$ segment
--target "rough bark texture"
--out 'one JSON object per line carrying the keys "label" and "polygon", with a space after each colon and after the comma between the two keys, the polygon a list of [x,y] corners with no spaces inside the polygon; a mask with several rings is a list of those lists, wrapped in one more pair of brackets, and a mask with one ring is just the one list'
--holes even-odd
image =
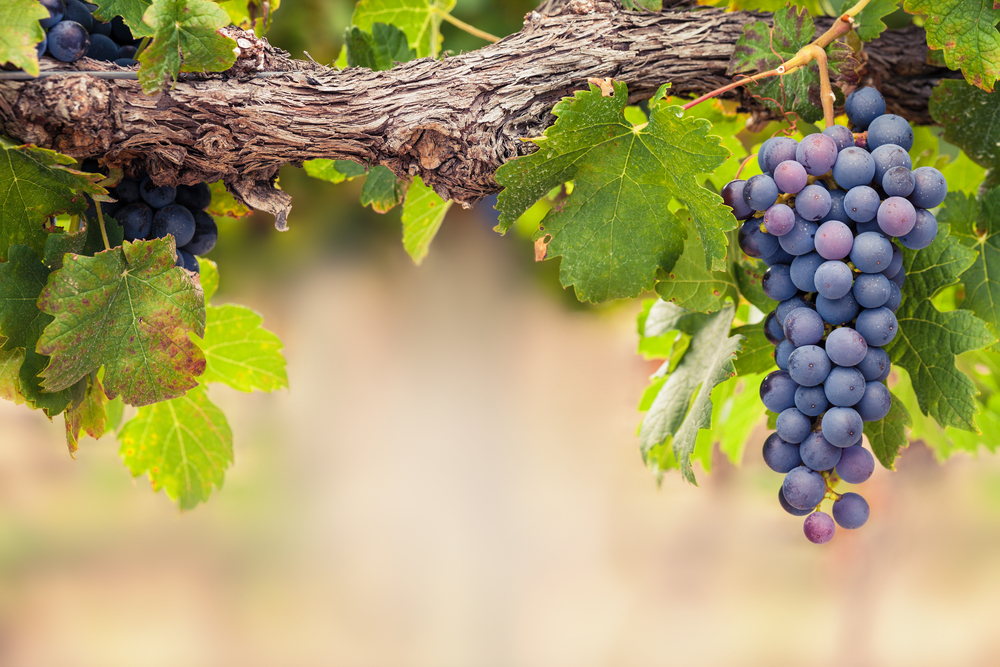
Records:
{"label": "rough bark texture", "polygon": [[[632,101],[648,97],[664,82],[672,82],[674,94],[696,96],[731,82],[725,73],[735,44],[746,23],[764,16],[708,9],[695,11],[623,12],[617,4],[590,0],[549,0],[557,15],[528,14],[523,30],[483,49],[438,61],[422,58],[381,73],[358,68],[338,72],[310,62],[291,60],[287,54],[236,28],[228,29],[243,49],[234,69],[222,74],[190,76],[157,98],[143,95],[137,81],[97,79],[89,76],[51,77],[29,82],[0,84],[0,127],[9,136],[79,157],[106,156],[108,165],[147,170],[157,182],[175,184],[224,179],[230,190],[247,204],[274,214],[280,229],[289,209],[289,197],[271,186],[280,167],[315,158],[344,159],[386,165],[402,178],[418,174],[441,195],[467,205],[499,189],[492,175],[503,162],[534,149],[522,139],[539,135],[553,121],[550,110],[559,99],[587,86],[587,79],[610,77],[627,83]],[[926,44],[921,28],[888,32],[867,47],[868,77],[881,85],[890,109],[918,123],[929,122],[927,103],[932,86],[949,71],[926,65]],[[74,65],[81,70],[117,69],[112,65],[84,59]],[[735,92],[745,108],[763,113],[747,95]],[[49,60],[42,68],[67,69],[67,65]]]}

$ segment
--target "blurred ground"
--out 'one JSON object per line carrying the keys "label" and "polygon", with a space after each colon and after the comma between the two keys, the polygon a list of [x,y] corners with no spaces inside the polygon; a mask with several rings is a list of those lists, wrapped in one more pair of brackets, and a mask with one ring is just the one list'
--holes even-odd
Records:
{"label": "blurred ground", "polygon": [[782,513],[775,497],[779,479],[759,462],[759,442],[751,443],[741,469],[723,462],[695,488],[668,475],[659,491],[640,461],[634,436],[637,401],[650,368],[634,355],[633,311],[574,312],[538,289],[516,259],[511,238],[501,239],[469,215],[449,217],[423,268],[413,268],[396,242],[381,244],[373,255],[326,257],[274,280],[264,265],[252,287],[223,278],[222,297],[255,306],[285,341],[292,390],[272,395],[245,395],[213,386],[211,396],[227,410],[235,434],[236,464],[209,503],[185,515],[122,467],[112,438],[84,442],[75,462],[66,454],[61,423],[0,403],[0,660],[3,667],[228,666],[517,667],[807,665],[893,666],[995,665],[1000,647],[1000,466],[995,458],[958,458],[938,467],[919,445],[907,452],[897,474],[881,470],[861,489],[872,505],[873,519],[860,532],[841,531],[826,548],[806,543],[799,520]]}

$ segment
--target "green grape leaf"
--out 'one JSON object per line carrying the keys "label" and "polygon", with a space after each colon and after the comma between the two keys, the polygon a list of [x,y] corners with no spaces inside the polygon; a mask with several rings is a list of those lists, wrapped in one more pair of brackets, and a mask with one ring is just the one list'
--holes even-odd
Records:
{"label": "green grape leaf", "polygon": [[762,287],[762,278],[768,267],[764,262],[756,258],[744,257],[733,264],[732,271],[736,278],[741,295],[762,312],[767,313],[776,308],[778,303],[765,294]]}
{"label": "green grape leaf", "polygon": [[71,233],[50,233],[47,238],[43,254],[44,262],[50,270],[56,270],[62,267],[63,258],[66,253],[85,254],[84,250],[87,244],[88,234],[87,229],[83,228]]}
{"label": "green grape leaf", "polygon": [[437,57],[440,51],[441,39],[440,31],[441,13],[449,13],[455,5],[456,0],[359,0],[351,20],[351,24],[363,30],[371,32],[376,22],[395,26],[404,32],[409,44],[416,52],[416,57]]}
{"label": "green grape leaf", "polygon": [[381,165],[373,168],[369,171],[362,189],[360,200],[362,205],[366,206],[370,205],[374,211],[384,214],[402,202],[406,189],[406,184],[395,176],[393,172],[386,167]]}
{"label": "green grape leaf", "polygon": [[742,376],[769,372],[776,368],[774,355],[775,347],[765,336],[762,322],[756,324],[741,326],[733,329],[732,333],[743,337],[742,350],[734,362],[737,374]]}
{"label": "green grape leaf", "polygon": [[650,121],[642,130],[633,126],[623,115],[629,93],[624,83],[614,82],[614,94],[605,97],[595,85],[559,102],[552,112],[558,119],[541,138],[532,140],[540,147],[535,153],[509,161],[497,170],[496,179],[504,188],[496,206],[501,212],[498,231],[506,232],[522,213],[556,186],[574,180],[574,191],[547,213],[535,238],[548,238],[548,257],[562,256],[561,279],[563,286],[573,285],[581,302],[633,297],[652,287],[658,270],[670,271],[681,255],[686,234],[684,222],[668,210],[672,198],[681,201],[690,213],[704,249],[706,268],[719,271],[726,270],[726,231],[735,228],[736,221],[719,196],[700,185],[699,174],[709,173],[722,164],[729,154],[716,137],[709,136],[710,124],[702,119],[685,117],[680,107],[668,105],[659,93],[650,103]]}
{"label": "green grape leaf", "polygon": [[228,14],[216,4],[207,0],[157,0],[144,12],[143,21],[153,29],[153,40],[138,57],[141,66],[138,75],[141,86],[146,94],[151,95],[163,91],[167,77],[174,82],[180,72],[218,72],[228,70],[235,63],[237,46],[235,40],[216,32],[230,23]]}
{"label": "green grape leaf", "polygon": [[402,219],[404,248],[418,266],[426,256],[432,242],[453,202],[446,202],[429,187],[424,185],[422,179],[416,175],[408,189],[403,205]]}
{"label": "green grape leaf", "polygon": [[754,428],[764,419],[765,411],[759,397],[759,387],[765,376],[762,372],[748,375],[738,375],[716,386],[712,392],[711,399],[713,405],[712,418],[712,428],[699,430],[695,452],[704,452],[708,454],[702,462],[706,470],[710,470],[712,444],[718,443],[720,449],[734,465],[739,465],[742,461],[746,445]]}
{"label": "green grape leaf", "polygon": [[961,69],[968,82],[989,92],[1000,75],[1000,35],[996,27],[1000,20],[1000,7],[992,0],[904,0],[904,10],[909,13],[926,15],[924,26],[928,48],[943,50],[946,65],[951,69]]}
{"label": "green grape leaf", "polygon": [[949,224],[941,223],[935,241],[925,249],[918,251],[903,250],[906,277],[903,302],[896,314],[898,322],[898,334],[886,347],[892,361],[908,371],[912,379],[921,411],[932,416],[941,425],[976,431],[976,389],[971,379],[956,367],[955,358],[958,354],[990,345],[996,340],[983,321],[967,310],[940,312],[930,300],[939,290],[958,281],[960,275],[974,263],[976,253],[949,235]]}
{"label": "green grape leaf", "polygon": [[108,401],[101,384],[95,374],[91,374],[84,379],[86,386],[84,395],[79,402],[69,406],[64,414],[67,443],[71,455],[77,451],[80,439],[84,433],[97,440],[104,434],[107,422],[106,405]]}
{"label": "green grape leaf", "polygon": [[208,397],[204,387],[196,386],[183,396],[141,407],[136,415],[119,430],[120,455],[133,476],[148,475],[154,491],[164,489],[168,497],[177,502],[181,509],[190,509],[207,500],[213,488],[221,488],[226,470],[233,462],[232,433],[224,414]]}
{"label": "green grape leaf", "polygon": [[7,62],[33,76],[38,76],[40,70],[36,46],[45,38],[45,32],[38,21],[49,17],[49,12],[35,0],[5,0],[0,6],[0,64]]}
{"label": "green grape leaf", "polygon": [[963,81],[946,79],[933,89],[928,108],[934,120],[944,126],[944,139],[962,149],[968,157],[981,166],[994,171],[1000,170],[1000,90],[989,93],[969,85]]}
{"label": "green grape leaf", "polygon": [[[948,194],[943,208],[939,213],[939,221],[950,224],[953,236],[967,247],[979,252],[974,261],[958,278],[965,285],[965,295],[960,307],[970,310],[985,322],[994,337],[1000,336],[1000,261],[1000,188],[995,188],[979,201],[962,193],[952,192]],[[1000,345],[995,344],[993,349],[1000,352]]]}
{"label": "green grape leaf", "polygon": [[71,402],[74,392],[72,385],[59,391],[51,392],[42,388],[40,374],[49,364],[50,358],[36,350],[38,341],[45,328],[52,320],[51,316],[43,313],[41,317],[35,320],[29,325],[26,336],[25,359],[19,371],[19,384],[26,403],[32,409],[41,409],[50,419],[64,410]]}
{"label": "green grape leaf", "polygon": [[[774,69],[797,54],[801,49],[811,43],[815,35],[815,24],[806,10],[787,6],[773,15],[774,28],[762,21],[747,24],[735,47],[728,71],[729,75],[761,72]],[[807,122],[814,123],[822,118],[819,71],[816,62],[811,63],[792,74],[767,78],[747,86],[748,91],[755,96],[760,97],[766,106],[776,111],[793,112]],[[835,42],[826,48],[831,79],[848,77],[857,64],[850,57],[851,49],[841,42]]]}
{"label": "green grape leaf", "polygon": [[25,352],[23,348],[9,350],[0,350],[0,399],[11,401],[18,405],[23,404],[25,400],[21,390],[19,375],[19,371],[25,359]]}
{"label": "green grape leaf", "polygon": [[964,152],[960,152],[957,157],[938,168],[946,179],[949,192],[963,192],[975,195],[986,178],[987,170],[972,161]]}
{"label": "green grape leaf", "polygon": [[200,270],[199,277],[199,281],[203,291],[205,304],[207,304],[218,289],[220,280],[217,264],[210,259],[203,257],[199,257],[199,264]]}
{"label": "green grape leaf", "polygon": [[7,337],[1,349],[8,351],[27,347],[29,330],[34,322],[40,319],[44,321],[43,328],[51,319],[40,311],[36,302],[46,284],[50,271],[38,258],[32,249],[23,245],[15,245],[10,248],[8,261],[0,265],[0,336]]}
{"label": "green grape leaf", "polygon": [[408,46],[406,34],[395,26],[382,23],[374,23],[370,33],[355,26],[348,29],[345,41],[349,65],[353,67],[357,66],[366,67],[374,71],[389,70],[397,62],[406,62],[416,57],[415,51]]}
{"label": "green grape leaf", "polygon": [[356,177],[363,176],[367,173],[363,165],[351,161],[323,159],[315,159],[303,162],[303,167],[309,176],[334,183],[339,183],[345,180],[351,180]]}
{"label": "green grape leaf", "polygon": [[238,203],[235,199],[226,189],[223,181],[217,181],[210,184],[210,189],[212,193],[212,199],[210,204],[206,211],[214,217],[227,217],[237,219],[247,217],[253,214],[252,210],[242,204]]}
{"label": "green grape leaf", "polygon": [[175,266],[173,237],[150,241],[124,242],[123,246],[93,256],[67,256],[62,269],[52,274],[38,301],[40,308],[55,318],[39,341],[38,352],[52,356],[51,363],[42,374],[46,388],[51,391],[65,389],[101,366],[105,366],[104,384],[109,399],[121,394],[128,404],[141,405],[176,397],[197,384],[195,377],[204,371],[206,359],[187,335],[192,332],[203,335],[205,323],[203,293],[187,272]]}
{"label": "green grape leaf", "polygon": [[724,271],[712,271],[706,268],[705,252],[693,224],[692,216],[683,208],[675,212],[675,216],[680,219],[687,229],[687,236],[682,253],[669,272],[661,273],[655,288],[660,297],[664,300],[690,310],[705,312],[712,312],[721,308],[727,299],[738,299],[737,286],[730,272]]}
{"label": "green grape leaf", "polygon": [[[670,450],[684,478],[692,484],[696,483],[691,465],[691,456],[695,449],[699,429],[710,429],[713,408],[711,397],[714,388],[735,374],[733,359],[740,350],[740,335],[729,336],[735,310],[731,305],[715,313],[694,318],[686,317],[687,313],[676,307],[673,319],[691,338],[690,344],[679,363],[667,376],[644,418],[640,430],[640,445],[645,459],[661,458],[664,450]],[[651,323],[647,318],[647,330]]]}
{"label": "green grape leaf", "polygon": [[153,0],[92,0],[98,7],[94,12],[94,17],[109,23],[116,16],[121,16],[130,29],[134,37],[138,38],[153,35],[153,31],[148,24],[143,24],[143,17],[145,13],[153,3]]}
{"label": "green grape leaf", "polygon": [[249,392],[258,389],[268,392],[288,386],[285,359],[281,353],[282,343],[276,335],[261,326],[263,319],[259,314],[246,307],[234,304],[227,304],[220,306],[208,306],[206,310],[206,322],[204,338],[192,337],[204,354],[206,361],[205,373],[200,378],[200,383],[222,382],[239,391]]}
{"label": "green grape leaf", "polygon": [[[870,41],[876,38],[887,29],[887,25],[881,20],[898,9],[899,0],[871,0],[855,18],[854,28],[859,38],[864,41]],[[833,15],[837,16],[851,8],[858,0],[833,0],[832,5],[834,9]]]}
{"label": "green grape leaf", "polygon": [[280,0],[227,0],[219,4],[227,11],[232,23],[245,30],[252,30],[258,35],[262,35],[270,28],[274,12],[280,5]]}
{"label": "green grape leaf", "polygon": [[0,160],[0,260],[7,261],[8,246],[15,244],[29,245],[41,258],[48,235],[46,228],[49,217],[62,213],[78,213],[87,209],[86,194],[95,195],[106,192],[91,179],[102,177],[72,170],[64,167],[75,162],[72,158],[52,151],[27,145],[18,146],[0,138],[0,147],[4,153]]}
{"label": "green grape leaf", "polygon": [[895,470],[895,461],[900,451],[908,445],[906,434],[906,427],[912,426],[911,416],[900,398],[892,393],[892,401],[889,412],[882,420],[874,422],[865,422],[863,431],[868,440],[874,454],[878,461],[887,469]]}

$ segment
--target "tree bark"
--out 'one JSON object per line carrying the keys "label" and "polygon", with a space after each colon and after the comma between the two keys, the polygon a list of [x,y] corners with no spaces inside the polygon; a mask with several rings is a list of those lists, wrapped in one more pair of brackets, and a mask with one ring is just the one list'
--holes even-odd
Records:
{"label": "tree bark", "polygon": [[[317,158],[343,159],[387,166],[400,177],[419,175],[442,196],[467,206],[500,189],[492,175],[504,162],[535,149],[523,139],[539,136],[554,119],[550,112],[557,100],[587,86],[587,79],[609,77],[628,83],[631,102],[649,97],[663,82],[672,82],[672,95],[696,96],[731,82],[725,71],[744,24],[767,16],[710,9],[691,11],[625,12],[615,3],[590,0],[550,0],[556,15],[527,14],[522,31],[479,50],[440,60],[419,59],[380,73],[357,67],[340,71],[289,58],[287,54],[236,28],[227,29],[242,48],[236,66],[222,74],[187,75],[165,94],[145,97],[136,81],[99,79],[85,74],[0,84],[0,125],[6,135],[81,158],[103,156],[108,166],[122,166],[132,173],[144,168],[161,185],[222,180],[247,205],[273,213],[281,229],[290,207],[289,197],[272,186],[280,166]],[[950,71],[928,66],[922,29],[891,30],[867,46],[867,78],[881,85],[890,109],[917,123],[930,122],[926,107],[932,86]],[[116,66],[85,59],[70,66],[43,58],[43,69],[114,70]],[[765,113],[748,94],[733,91],[745,109]]]}

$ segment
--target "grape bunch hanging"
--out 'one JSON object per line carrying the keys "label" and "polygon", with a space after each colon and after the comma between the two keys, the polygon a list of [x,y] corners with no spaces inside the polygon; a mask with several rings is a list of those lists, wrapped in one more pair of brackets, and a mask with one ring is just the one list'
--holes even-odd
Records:
{"label": "grape bunch hanging", "polygon": [[39,22],[47,34],[37,46],[39,58],[46,53],[61,62],[74,62],[84,57],[115,63],[122,66],[131,66],[138,63],[135,59],[140,40],[134,39],[130,30],[119,15],[110,22],[103,22],[93,18],[92,13],[98,6],[78,0],[39,0],[49,13],[49,17]]}
{"label": "grape bunch hanging", "polygon": [[[763,459],[773,471],[786,474],[777,498],[788,514],[805,517],[804,532],[809,541],[822,544],[832,539],[837,527],[859,529],[869,518],[869,504],[857,492],[836,493],[838,481],[859,485],[873,474],[875,459],[862,443],[863,423],[883,420],[891,408],[891,395],[884,383],[890,372],[890,360],[883,348],[898,334],[895,313],[901,302],[905,274],[900,246],[917,251],[930,245],[937,233],[937,220],[929,210],[942,204],[948,189],[941,171],[927,166],[911,170],[912,129],[906,119],[887,113],[884,99],[875,88],[859,88],[846,99],[846,114],[857,132],[835,124],[798,142],[782,135],[765,141],[757,155],[762,174],[728,183],[722,190],[724,201],[742,223],[738,243],[745,254],[762,259],[769,267],[762,279],[764,292],[780,304],[764,320],[765,335],[775,347],[776,370],[764,379],[759,393],[766,408],[777,414],[776,428],[763,445]],[[833,498],[832,517],[818,508],[825,498]]]}

